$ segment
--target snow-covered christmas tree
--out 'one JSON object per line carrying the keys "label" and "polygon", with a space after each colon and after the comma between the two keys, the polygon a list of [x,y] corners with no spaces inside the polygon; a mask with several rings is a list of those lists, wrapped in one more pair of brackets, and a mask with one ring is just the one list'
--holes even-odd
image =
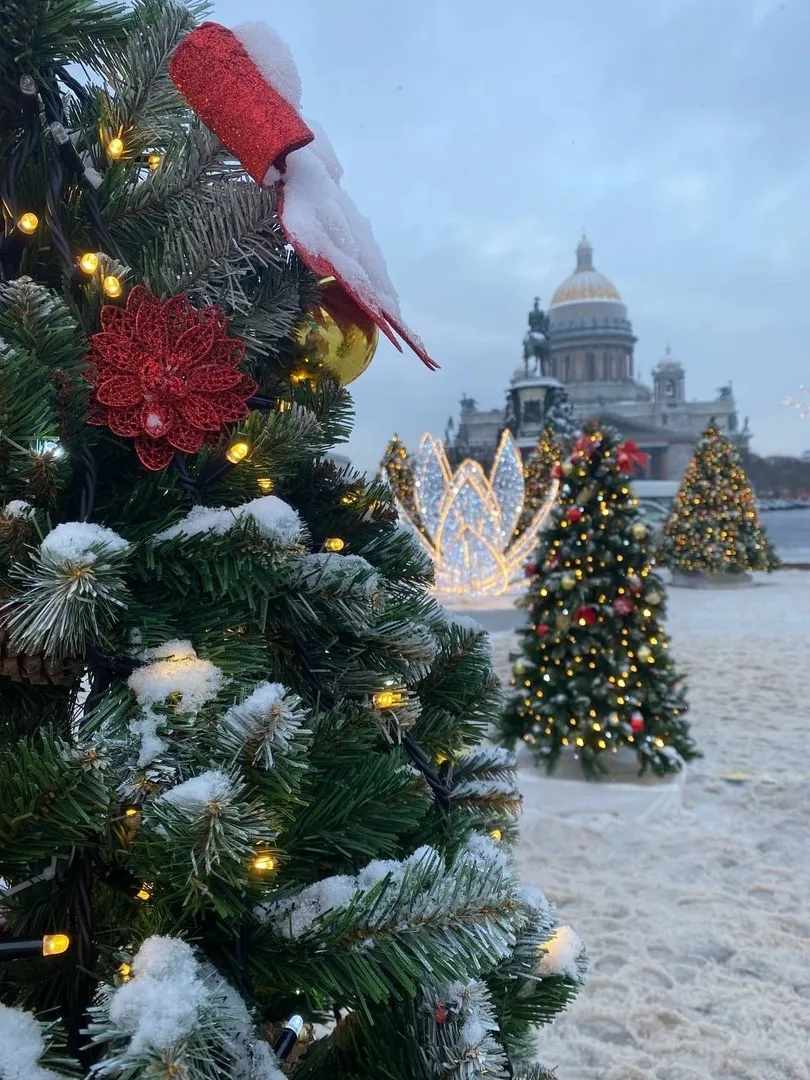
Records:
{"label": "snow-covered christmas tree", "polygon": [[480,745],[499,701],[486,638],[478,627],[451,619],[428,595],[433,568],[411,536],[397,525],[389,487],[337,466],[326,453],[349,434],[351,402],[345,387],[371,360],[378,330],[430,357],[406,327],[369,227],[342,191],[334,153],[300,118],[298,73],[280,41],[253,25],[236,32],[203,23],[171,0],[139,0],[126,8],[84,0],[0,2],[0,166],[6,231],[0,247],[0,588],[0,1077],[43,1080],[59,1076],[221,1080],[538,1077],[532,1029],[564,1007],[584,976],[582,946],[539,893],[518,884],[510,855],[520,803],[510,753]]}

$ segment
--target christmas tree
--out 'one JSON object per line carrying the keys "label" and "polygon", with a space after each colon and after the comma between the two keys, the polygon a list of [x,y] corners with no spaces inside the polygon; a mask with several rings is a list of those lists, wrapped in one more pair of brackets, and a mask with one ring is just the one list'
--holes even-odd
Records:
{"label": "christmas tree", "polygon": [[663,584],[653,569],[647,542],[648,533],[630,486],[630,475],[644,457],[632,441],[620,444],[616,432],[591,422],[574,447],[572,455],[558,468],[563,487],[551,523],[542,536],[526,599],[530,622],[521,632],[521,654],[514,663],[513,694],[501,724],[502,739],[511,748],[521,738],[551,773],[567,746],[576,754],[587,777],[607,772],[606,757],[626,746],[635,752],[642,772],[650,769],[659,774],[675,771],[697,754],[685,719],[686,705],[662,625],[666,596]]}
{"label": "christmas tree", "polygon": [[370,363],[378,329],[427,353],[404,325],[368,225],[341,191],[332,150],[300,120],[296,67],[280,42],[254,24],[234,34],[167,0],[143,0],[126,8],[84,0],[0,2],[0,82],[4,232],[0,254],[0,588],[0,1076],[208,1080],[534,1077],[532,1029],[564,1007],[584,976],[582,946],[538,891],[518,885],[511,857],[520,802],[511,755],[480,743],[497,709],[497,685],[484,632],[448,616],[429,596],[432,566],[396,520],[389,488],[331,462],[327,451],[349,435],[351,402],[345,385]]}
{"label": "christmas tree", "polygon": [[524,465],[524,473],[525,493],[523,509],[515,533],[520,534],[529,525],[548,494],[552,479],[552,475],[561,458],[561,449],[555,438],[555,433],[552,425],[547,425],[542,432],[534,449],[528,457]]}
{"label": "christmas tree", "polygon": [[394,433],[387,446],[379,470],[381,478],[389,483],[400,506],[405,509],[414,525],[422,531],[423,527],[416,502],[414,467],[409,453],[403,442]]}
{"label": "christmas tree", "polygon": [[761,524],[754,495],[745,474],[739,452],[732,442],[720,432],[712,420],[699,441],[664,526],[660,552],[660,559],[674,571],[687,575],[744,574],[754,570],[771,571],[778,566],[778,560]]}

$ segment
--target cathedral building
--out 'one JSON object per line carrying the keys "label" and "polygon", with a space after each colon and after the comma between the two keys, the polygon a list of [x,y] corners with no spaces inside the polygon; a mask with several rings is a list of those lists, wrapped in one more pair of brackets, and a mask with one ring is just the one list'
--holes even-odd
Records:
{"label": "cathedral building", "polygon": [[462,397],[459,426],[448,425],[448,445],[454,459],[470,456],[489,463],[502,428],[509,426],[522,450],[533,448],[551,406],[561,397],[561,387],[567,394],[576,423],[594,417],[617,428],[625,438],[632,438],[648,455],[645,479],[679,481],[693,453],[695,443],[711,418],[745,449],[749,438],[747,426],[740,430],[731,384],[721,389],[714,401],[686,400],[685,370],[668,349],[652,373],[652,387],[638,379],[635,361],[636,340],[626,306],[614,283],[594,267],[592,246],[584,235],[576,250],[576,269],[555,290],[546,314],[535,300],[523,349],[523,362],[510,379],[505,410],[480,411],[473,399]]}

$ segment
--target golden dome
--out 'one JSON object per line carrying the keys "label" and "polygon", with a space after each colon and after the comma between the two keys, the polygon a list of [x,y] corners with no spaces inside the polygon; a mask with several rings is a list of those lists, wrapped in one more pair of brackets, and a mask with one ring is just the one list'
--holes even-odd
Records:
{"label": "golden dome", "polygon": [[584,235],[576,250],[577,260],[577,268],[556,290],[551,300],[550,309],[566,304],[593,301],[611,301],[622,304],[621,295],[613,283],[604,275],[595,270],[593,264],[593,247]]}

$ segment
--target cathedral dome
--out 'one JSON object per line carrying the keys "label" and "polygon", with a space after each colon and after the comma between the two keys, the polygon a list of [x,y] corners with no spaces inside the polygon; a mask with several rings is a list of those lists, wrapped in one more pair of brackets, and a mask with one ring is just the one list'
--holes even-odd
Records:
{"label": "cathedral dome", "polygon": [[593,263],[593,247],[584,235],[576,250],[577,262],[576,270],[557,288],[551,300],[549,312],[564,305],[595,302],[622,304],[621,295],[609,278],[595,270]]}

